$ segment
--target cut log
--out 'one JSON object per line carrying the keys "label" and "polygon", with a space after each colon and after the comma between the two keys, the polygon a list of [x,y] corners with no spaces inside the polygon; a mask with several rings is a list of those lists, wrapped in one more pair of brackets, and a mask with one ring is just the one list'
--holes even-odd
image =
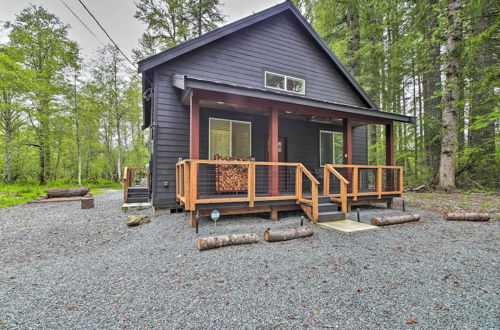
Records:
{"label": "cut log", "polygon": [[446,220],[465,221],[489,221],[491,217],[490,216],[489,214],[481,213],[444,213],[442,217]]}
{"label": "cut log", "polygon": [[199,251],[205,250],[227,246],[245,244],[250,244],[258,242],[258,237],[256,233],[250,234],[236,234],[217,236],[212,237],[200,238],[197,241],[197,247]]}
{"label": "cut log", "polygon": [[420,220],[420,215],[416,214],[410,214],[408,215],[397,216],[391,217],[375,217],[370,220],[371,224],[377,226],[381,226],[397,224],[416,221]]}
{"label": "cut log", "polygon": [[81,201],[81,209],[87,209],[94,208],[94,198],[82,198]]}
{"label": "cut log", "polygon": [[264,240],[270,242],[283,241],[312,236],[313,234],[313,228],[309,225],[299,227],[281,230],[266,230],[264,233]]}
{"label": "cut log", "polygon": [[47,193],[47,197],[49,198],[60,197],[68,197],[83,196],[89,193],[90,188],[81,187],[83,188],[66,188],[46,189],[45,192]]}

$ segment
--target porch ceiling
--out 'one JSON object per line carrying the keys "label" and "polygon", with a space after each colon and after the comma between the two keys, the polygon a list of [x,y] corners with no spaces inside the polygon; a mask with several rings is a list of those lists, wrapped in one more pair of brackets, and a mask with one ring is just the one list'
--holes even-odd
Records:
{"label": "porch ceiling", "polygon": [[[280,116],[287,114],[292,111],[295,115],[310,116],[338,119],[347,118],[365,124],[369,123],[380,124],[388,124],[394,121],[409,123],[415,123],[417,118],[409,116],[381,111],[377,109],[373,109],[332,102],[310,98],[302,95],[293,95],[281,92],[268,90],[263,88],[252,88],[245,86],[233,85],[226,83],[191,77],[180,75],[173,75],[173,85],[183,91],[183,104],[189,104],[189,96],[193,91],[197,94],[200,101],[211,101],[227,103],[233,106],[242,106],[247,109],[251,108],[269,110],[272,108],[276,108],[280,110]],[[236,112],[236,107],[231,109]]]}
{"label": "porch ceiling", "polygon": [[[262,108],[250,106],[246,106],[218,101],[204,100],[200,100],[200,107],[204,108],[208,108],[218,110],[222,110],[236,112],[247,113],[265,116],[269,116],[269,110],[265,108]],[[289,112],[284,112],[280,113],[280,118],[284,118],[288,119],[305,121],[310,122],[318,122],[340,126],[342,126],[342,118],[325,117]],[[368,124],[363,122],[358,121],[353,121],[353,127],[356,127]]]}

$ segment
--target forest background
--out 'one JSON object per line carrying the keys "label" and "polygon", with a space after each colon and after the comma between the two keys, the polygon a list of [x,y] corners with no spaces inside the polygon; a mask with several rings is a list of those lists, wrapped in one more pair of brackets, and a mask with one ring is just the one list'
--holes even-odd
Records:
{"label": "forest background", "polygon": [[[83,57],[79,45],[68,37],[69,26],[41,6],[29,5],[12,20],[1,24],[1,29],[9,36],[0,46],[0,206],[10,205],[36,197],[45,187],[85,185],[96,187],[118,187],[124,167],[143,167],[148,161],[148,130],[142,130],[142,100],[141,79],[134,62],[224,25],[224,4],[219,0],[137,0],[135,17],[147,26],[130,60],[111,42],[104,44],[91,59]],[[496,191],[500,190],[500,139],[499,82],[500,68],[498,63],[500,2],[492,0],[293,0],[295,4],[320,35],[380,107],[385,111],[417,116],[417,125],[395,125],[395,151],[396,163],[405,167],[405,187],[424,185],[449,190],[455,188]],[[369,128],[369,164],[383,164],[385,155],[383,127],[374,125]]]}

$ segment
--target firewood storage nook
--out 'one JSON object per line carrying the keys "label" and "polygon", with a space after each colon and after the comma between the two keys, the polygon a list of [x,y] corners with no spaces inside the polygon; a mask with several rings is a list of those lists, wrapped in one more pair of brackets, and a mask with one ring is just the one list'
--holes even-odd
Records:
{"label": "firewood storage nook", "polygon": [[[223,165],[217,164],[214,169],[215,173],[215,191],[217,194],[232,193],[246,193],[248,189],[248,171],[249,167],[245,165],[240,165],[236,164],[232,165]],[[214,155],[214,160],[229,161],[255,161],[255,157],[243,157],[239,158],[227,157],[222,157],[218,155]]]}

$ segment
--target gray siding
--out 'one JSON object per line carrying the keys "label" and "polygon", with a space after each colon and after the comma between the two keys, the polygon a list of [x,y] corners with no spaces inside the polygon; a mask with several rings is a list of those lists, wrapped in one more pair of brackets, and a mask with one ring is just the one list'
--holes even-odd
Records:
{"label": "gray siding", "polygon": [[[153,205],[158,206],[175,206],[175,164],[179,158],[189,158],[189,111],[187,107],[180,105],[180,93],[172,85],[172,74],[181,74],[253,87],[264,87],[264,70],[306,78],[306,96],[314,98],[360,106],[368,106],[323,52],[319,50],[311,39],[288,13],[282,13],[202,47],[194,52],[185,54],[165,64],[154,68],[154,111],[153,115],[155,140],[152,169],[153,173]],[[280,136],[288,136],[288,161],[300,161],[310,168],[319,166],[319,158],[317,145],[319,137],[318,130],[320,124],[282,120],[280,124]],[[253,154],[260,160],[267,160],[267,117],[256,116],[252,119],[253,135]],[[354,144],[355,148],[354,163],[366,163],[366,130],[356,128],[354,132]],[[204,159],[208,153],[208,118],[214,110],[203,109],[201,113],[200,152]],[[243,120],[250,115],[238,113],[230,114],[225,112],[226,118]],[[306,138],[309,142],[304,144]]]}

